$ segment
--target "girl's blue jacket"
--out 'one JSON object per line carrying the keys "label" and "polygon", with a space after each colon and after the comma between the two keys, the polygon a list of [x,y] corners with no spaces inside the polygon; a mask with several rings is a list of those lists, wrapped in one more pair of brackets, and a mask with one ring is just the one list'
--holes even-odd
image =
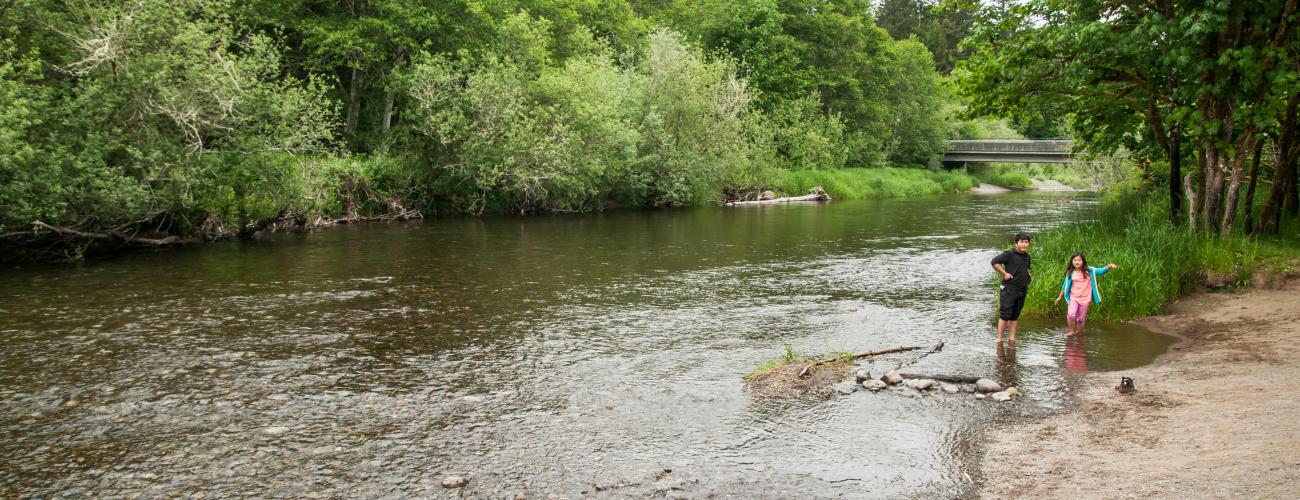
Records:
{"label": "girl's blue jacket", "polygon": [[[1089,270],[1092,292],[1092,303],[1100,303],[1101,299],[1098,291],[1097,282],[1097,277],[1105,274],[1110,270],[1109,267],[1099,267],[1087,266]],[[1072,280],[1073,272],[1067,272],[1062,288],[1067,298],[1067,303],[1069,302],[1070,291]]]}

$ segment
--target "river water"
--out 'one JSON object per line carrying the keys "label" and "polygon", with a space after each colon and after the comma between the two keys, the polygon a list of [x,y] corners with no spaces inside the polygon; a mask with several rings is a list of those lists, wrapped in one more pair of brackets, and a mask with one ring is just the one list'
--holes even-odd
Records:
{"label": "river water", "polygon": [[[1079,372],[1135,368],[1162,352],[1173,340],[1126,325],[1092,320],[1083,342],[1063,342],[1063,320],[1023,321],[1017,353],[999,356],[993,343],[996,314],[988,262],[1012,235],[1092,216],[1096,201],[1084,196],[1015,193],[783,206],[616,213],[569,217],[459,219],[355,226],[121,257],[79,266],[23,268],[0,275],[0,496],[169,495],[288,497],[392,496],[577,497],[920,497],[968,495],[977,483],[981,436],[992,426],[1060,410]],[[947,347],[907,368],[912,372],[990,376],[1023,389],[1023,399],[1001,404],[964,394],[861,391],[828,399],[759,400],[744,392],[742,376],[787,348],[811,355],[939,342]],[[879,374],[907,359],[901,354],[862,363]],[[470,479],[464,489],[444,490],[439,482],[453,473]]]}

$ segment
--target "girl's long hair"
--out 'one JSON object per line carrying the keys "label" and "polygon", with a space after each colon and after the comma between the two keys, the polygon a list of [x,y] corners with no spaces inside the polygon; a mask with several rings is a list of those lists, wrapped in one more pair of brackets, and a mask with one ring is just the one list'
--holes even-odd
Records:
{"label": "girl's long hair", "polygon": [[1071,256],[1067,262],[1066,271],[1066,275],[1069,276],[1074,269],[1073,265],[1073,261],[1076,256],[1082,260],[1082,266],[1079,270],[1083,271],[1086,275],[1088,267],[1086,260],[1086,258],[1082,252],[1076,252]]}

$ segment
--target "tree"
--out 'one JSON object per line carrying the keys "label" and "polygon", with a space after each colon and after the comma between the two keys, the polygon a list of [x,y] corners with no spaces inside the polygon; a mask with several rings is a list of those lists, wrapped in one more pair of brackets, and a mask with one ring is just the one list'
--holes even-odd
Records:
{"label": "tree", "polygon": [[874,10],[876,23],[896,40],[905,40],[914,36],[933,54],[935,69],[946,76],[965,55],[958,45],[969,34],[977,12],[976,6],[968,2],[943,2],[932,0],[882,0]]}
{"label": "tree", "polygon": [[[969,43],[977,50],[965,65],[970,69],[962,83],[967,95],[976,98],[971,109],[980,114],[1014,116],[1035,108],[1058,109],[1069,118],[1077,141],[1096,151],[1110,151],[1123,146],[1134,152],[1141,161],[1168,160],[1171,220],[1177,220],[1185,182],[1189,197],[1187,219],[1191,227],[1218,234],[1231,233],[1245,161],[1265,130],[1277,128],[1283,120],[1286,100],[1296,93],[1296,0],[1203,2],[1197,1],[1118,2],[1038,0],[1020,4],[989,4]],[[1180,164],[1189,153],[1197,160],[1198,170],[1183,177]]]}

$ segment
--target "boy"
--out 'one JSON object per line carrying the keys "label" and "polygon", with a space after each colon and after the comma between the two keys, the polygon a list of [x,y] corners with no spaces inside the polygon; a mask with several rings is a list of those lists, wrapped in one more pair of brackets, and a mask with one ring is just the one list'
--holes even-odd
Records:
{"label": "boy", "polygon": [[1002,277],[997,342],[1001,345],[1004,332],[1009,328],[1009,343],[1014,344],[1016,338],[1018,318],[1023,307],[1031,277],[1031,257],[1027,252],[1030,242],[1030,236],[1024,233],[1018,233],[1013,237],[1014,248],[1006,251],[991,260],[992,268]]}

